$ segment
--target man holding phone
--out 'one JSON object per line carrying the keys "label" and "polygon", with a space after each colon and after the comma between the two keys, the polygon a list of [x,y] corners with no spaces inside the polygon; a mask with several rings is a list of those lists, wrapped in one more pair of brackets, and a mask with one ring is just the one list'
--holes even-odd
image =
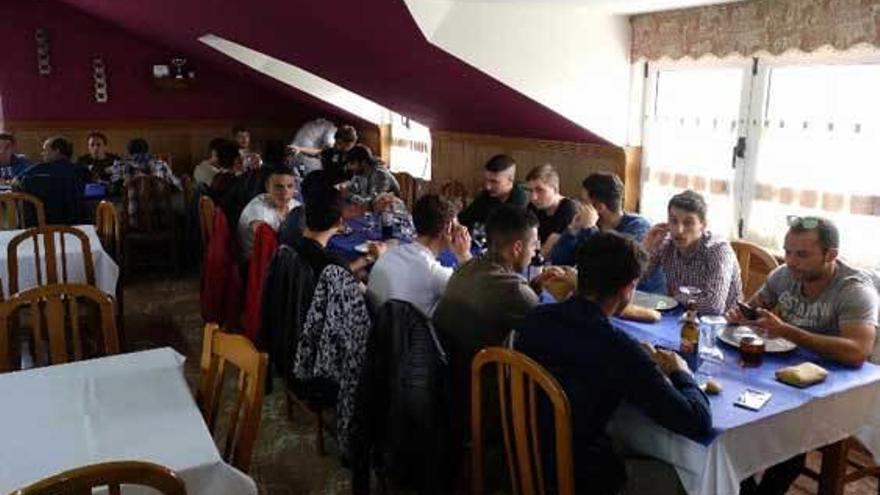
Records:
{"label": "man holding phone", "polygon": [[[848,265],[838,258],[839,246],[839,231],[832,222],[824,218],[789,216],[789,230],[785,238],[785,263],[770,274],[763,286],[747,305],[740,304],[725,315],[729,321],[763,330],[769,338],[783,338],[841,364],[859,367],[873,354],[878,314],[878,295],[869,275]],[[800,472],[806,456],[802,454],[768,470],[759,486],[752,478],[743,483],[743,494],[761,494],[784,493]]]}

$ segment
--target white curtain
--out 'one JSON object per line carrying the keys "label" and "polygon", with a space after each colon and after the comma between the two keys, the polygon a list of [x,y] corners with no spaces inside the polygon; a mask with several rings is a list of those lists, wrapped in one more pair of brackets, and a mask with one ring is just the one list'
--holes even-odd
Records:
{"label": "white curtain", "polygon": [[731,166],[732,149],[736,145],[744,69],[738,68],[662,70],[656,74],[656,96],[646,114],[643,184],[641,199],[641,212],[654,222],[666,221],[667,213],[666,206],[671,196],[686,189],[692,189],[702,194],[709,205],[708,218],[710,230],[725,236],[733,236],[734,230],[733,170]]}

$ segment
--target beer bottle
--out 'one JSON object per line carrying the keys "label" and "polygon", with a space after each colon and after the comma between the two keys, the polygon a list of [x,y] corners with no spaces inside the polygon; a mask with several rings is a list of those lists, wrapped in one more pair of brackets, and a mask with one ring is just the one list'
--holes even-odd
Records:
{"label": "beer bottle", "polygon": [[680,346],[679,351],[681,355],[688,364],[692,371],[696,371],[698,364],[700,331],[699,326],[699,319],[695,300],[689,300],[686,307],[687,309],[684,316],[681,328],[680,339]]}

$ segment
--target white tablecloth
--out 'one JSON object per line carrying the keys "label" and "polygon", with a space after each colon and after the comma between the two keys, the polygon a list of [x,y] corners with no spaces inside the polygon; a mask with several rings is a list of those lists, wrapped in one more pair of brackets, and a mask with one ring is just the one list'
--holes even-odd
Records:
{"label": "white tablecloth", "polygon": [[[96,286],[105,293],[115,296],[119,270],[118,266],[110,256],[104,250],[93,225],[79,225],[75,227],[86,233],[89,239],[95,270]],[[19,283],[19,290],[25,290],[37,286],[34,258],[33,241],[26,241],[19,245],[18,253]],[[72,236],[66,236],[65,240],[67,252],[68,281],[72,283],[85,283],[84,265],[79,240]],[[0,231],[0,277],[2,277],[2,288],[4,295],[8,297],[8,285],[9,277],[8,273],[7,248],[10,240],[24,230]],[[61,274],[60,256],[58,262],[58,275],[60,280]],[[56,250],[60,253],[60,241],[56,240]],[[45,265],[42,272],[45,278]],[[43,248],[41,244],[41,255]]]}
{"label": "white tablecloth", "polygon": [[88,464],[114,460],[140,460],[154,462],[176,470],[186,483],[189,495],[254,495],[258,492],[252,479],[222,461],[183,376],[183,356],[168,348],[159,349],[0,375],[0,493],[6,493],[61,471]]}

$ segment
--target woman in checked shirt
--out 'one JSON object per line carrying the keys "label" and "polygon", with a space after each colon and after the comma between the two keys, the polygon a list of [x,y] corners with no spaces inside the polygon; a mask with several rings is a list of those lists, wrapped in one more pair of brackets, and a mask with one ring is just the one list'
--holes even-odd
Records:
{"label": "woman in checked shirt", "polygon": [[[721,315],[734,306],[737,300],[742,298],[742,285],[738,261],[730,244],[707,230],[706,217],[707,206],[703,197],[694,191],[688,190],[672,197],[668,204],[668,222],[655,225],[646,235],[643,243],[651,256],[646,276],[652,273],[659,265],[666,275],[667,293],[683,303],[690,298],[695,298],[700,314]],[[682,295],[678,288],[688,286],[699,288],[701,292],[695,296]]]}

